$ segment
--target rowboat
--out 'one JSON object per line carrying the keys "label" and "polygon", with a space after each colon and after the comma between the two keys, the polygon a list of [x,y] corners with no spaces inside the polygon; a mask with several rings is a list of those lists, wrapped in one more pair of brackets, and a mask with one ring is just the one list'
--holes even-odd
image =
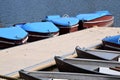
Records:
{"label": "rowboat", "polygon": [[116,36],[111,36],[107,37],[102,40],[103,46],[103,48],[106,48],[114,50],[119,50],[120,52],[120,35],[114,35]]}
{"label": "rowboat", "polygon": [[26,43],[28,39],[28,33],[21,28],[20,27],[16,27],[10,26],[12,27],[8,27],[0,28],[0,48],[3,49],[1,48],[6,48],[18,45]]}
{"label": "rowboat", "polygon": [[119,76],[115,76],[103,75],[91,74],[77,73],[62,72],[55,72],[41,71],[34,71],[30,72],[30,71],[21,70],[20,72],[19,70],[20,77],[21,79],[30,80],[119,80],[120,78]]}
{"label": "rowboat", "polygon": [[103,50],[96,50],[98,49],[93,50],[82,48],[81,49],[78,45],[75,49],[77,54],[79,58],[93,59],[107,60],[110,60],[119,61],[120,52],[119,51],[115,51]]}
{"label": "rowboat", "polygon": [[76,16],[79,20],[79,25],[80,23],[79,29],[89,28],[94,27],[108,27],[113,26],[114,20],[114,16],[113,15],[108,12],[110,11],[97,11],[93,13],[79,14]]}
{"label": "rowboat", "polygon": [[60,35],[63,34],[69,33],[72,32],[78,31],[78,28],[79,24],[77,23],[79,23],[79,19],[78,19],[74,17],[70,17],[66,16],[68,17],[64,16],[66,17],[61,17],[58,15],[48,15],[50,16],[46,16],[46,21],[49,21],[54,23],[60,30]]}
{"label": "rowboat", "polygon": [[15,25],[20,27],[29,33],[29,37],[28,41],[30,42],[44,39],[57,36],[59,35],[59,28],[58,28],[51,22],[36,22],[32,23],[20,24]]}
{"label": "rowboat", "polygon": [[117,69],[120,70],[120,67],[119,69],[117,68],[116,70],[117,65],[119,68],[120,64],[120,63],[116,61],[112,61],[100,60],[89,59],[75,58],[67,59],[69,58],[64,58],[57,56],[55,56],[55,61],[57,66],[59,70],[59,71],[64,72],[69,72],[84,73],[96,74],[109,75],[120,75],[120,74],[119,70],[118,72]]}

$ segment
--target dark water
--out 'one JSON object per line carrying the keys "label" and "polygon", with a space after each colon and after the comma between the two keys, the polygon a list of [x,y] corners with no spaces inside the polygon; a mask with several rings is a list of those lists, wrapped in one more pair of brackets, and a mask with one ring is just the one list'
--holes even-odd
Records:
{"label": "dark water", "polygon": [[0,23],[1,23],[5,26],[10,26],[16,23],[29,22],[33,22],[40,21],[46,17],[46,15],[53,15],[57,14],[61,15],[68,14],[70,16],[75,16],[79,14],[80,13],[87,13],[102,10],[107,10],[111,12],[115,17],[115,21],[114,26],[120,26],[119,22],[120,20],[120,9],[119,11],[120,4],[120,0],[0,0]]}

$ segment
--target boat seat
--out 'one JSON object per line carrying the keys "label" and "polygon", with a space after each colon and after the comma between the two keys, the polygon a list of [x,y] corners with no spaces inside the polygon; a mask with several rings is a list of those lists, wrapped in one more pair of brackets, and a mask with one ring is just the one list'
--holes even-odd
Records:
{"label": "boat seat", "polygon": [[120,72],[115,70],[113,70],[107,67],[99,67],[98,72],[107,74],[114,75],[120,75]]}

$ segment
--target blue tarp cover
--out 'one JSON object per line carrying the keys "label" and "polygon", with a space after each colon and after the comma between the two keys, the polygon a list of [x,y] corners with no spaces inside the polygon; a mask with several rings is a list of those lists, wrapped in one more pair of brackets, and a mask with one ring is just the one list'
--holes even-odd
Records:
{"label": "blue tarp cover", "polygon": [[97,11],[94,13],[90,13],[84,14],[80,14],[76,16],[79,20],[87,20],[87,21],[95,19],[106,15],[112,15],[108,12],[110,11]]}
{"label": "blue tarp cover", "polygon": [[71,26],[78,24],[79,23],[79,19],[72,17],[60,17],[62,18],[54,19],[51,21],[56,24],[61,25],[62,25],[63,27],[68,26],[66,27]]}
{"label": "blue tarp cover", "polygon": [[47,18],[46,20],[53,22],[55,24],[60,25],[64,27],[68,26],[66,27],[71,26],[78,24],[79,21],[80,20],[74,17],[62,17],[54,16],[53,14],[53,17],[49,16],[52,18]]}
{"label": "blue tarp cover", "polygon": [[109,42],[117,44],[120,44],[120,35],[114,35],[116,36],[112,36],[104,38],[103,41]]}
{"label": "blue tarp cover", "polygon": [[0,37],[3,38],[14,40],[19,40],[25,38],[28,34],[26,31],[19,27],[14,27],[10,26],[12,27],[0,28]]}
{"label": "blue tarp cover", "polygon": [[46,19],[47,21],[58,18],[61,18],[60,15],[48,15],[50,16],[46,16]]}
{"label": "blue tarp cover", "polygon": [[35,22],[33,23],[27,23],[21,27],[24,29],[24,30],[32,32],[45,33],[54,32],[58,32],[59,31],[59,27],[58,29],[52,22]]}

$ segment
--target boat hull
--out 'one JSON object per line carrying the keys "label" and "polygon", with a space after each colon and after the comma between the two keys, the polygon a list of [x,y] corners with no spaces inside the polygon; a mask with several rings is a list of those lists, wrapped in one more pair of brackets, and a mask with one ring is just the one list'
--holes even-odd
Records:
{"label": "boat hull", "polygon": [[41,71],[36,71],[32,72],[21,70],[20,72],[19,70],[20,78],[27,80],[119,80],[120,78],[120,77],[116,76],[101,75],[91,74],[76,73],[61,72],[55,72]]}
{"label": "boat hull", "polygon": [[0,49],[8,48],[11,47],[23,44],[27,43],[28,37],[27,35],[26,37],[20,40],[12,40],[1,38],[0,39]]}
{"label": "boat hull", "polygon": [[118,44],[111,43],[106,41],[102,41],[103,45],[103,49],[115,50],[120,51],[120,45]]}
{"label": "boat hull", "polygon": [[105,15],[107,16],[103,16],[92,20],[86,21],[81,21],[78,23],[84,27],[81,28],[81,26],[79,26],[80,28],[78,29],[81,29],[94,27],[112,27],[114,22],[114,16],[110,15]]}
{"label": "boat hull", "polygon": [[62,61],[59,57],[55,57],[56,64],[59,71],[62,72],[71,72],[78,73],[82,73],[95,74],[100,74],[98,73],[87,70],[81,68],[73,65],[73,64],[68,63],[63,60]]}
{"label": "boat hull", "polygon": [[29,33],[29,37],[28,42],[38,41],[39,40],[46,39],[52,37],[58,36],[59,34],[59,32],[46,33],[42,33],[32,32],[27,32]]}
{"label": "boat hull", "polygon": [[74,25],[69,27],[70,26],[65,27],[67,26],[55,25],[57,26],[58,26],[58,27],[60,30],[60,35],[73,32],[78,31],[78,28],[79,24]]}

